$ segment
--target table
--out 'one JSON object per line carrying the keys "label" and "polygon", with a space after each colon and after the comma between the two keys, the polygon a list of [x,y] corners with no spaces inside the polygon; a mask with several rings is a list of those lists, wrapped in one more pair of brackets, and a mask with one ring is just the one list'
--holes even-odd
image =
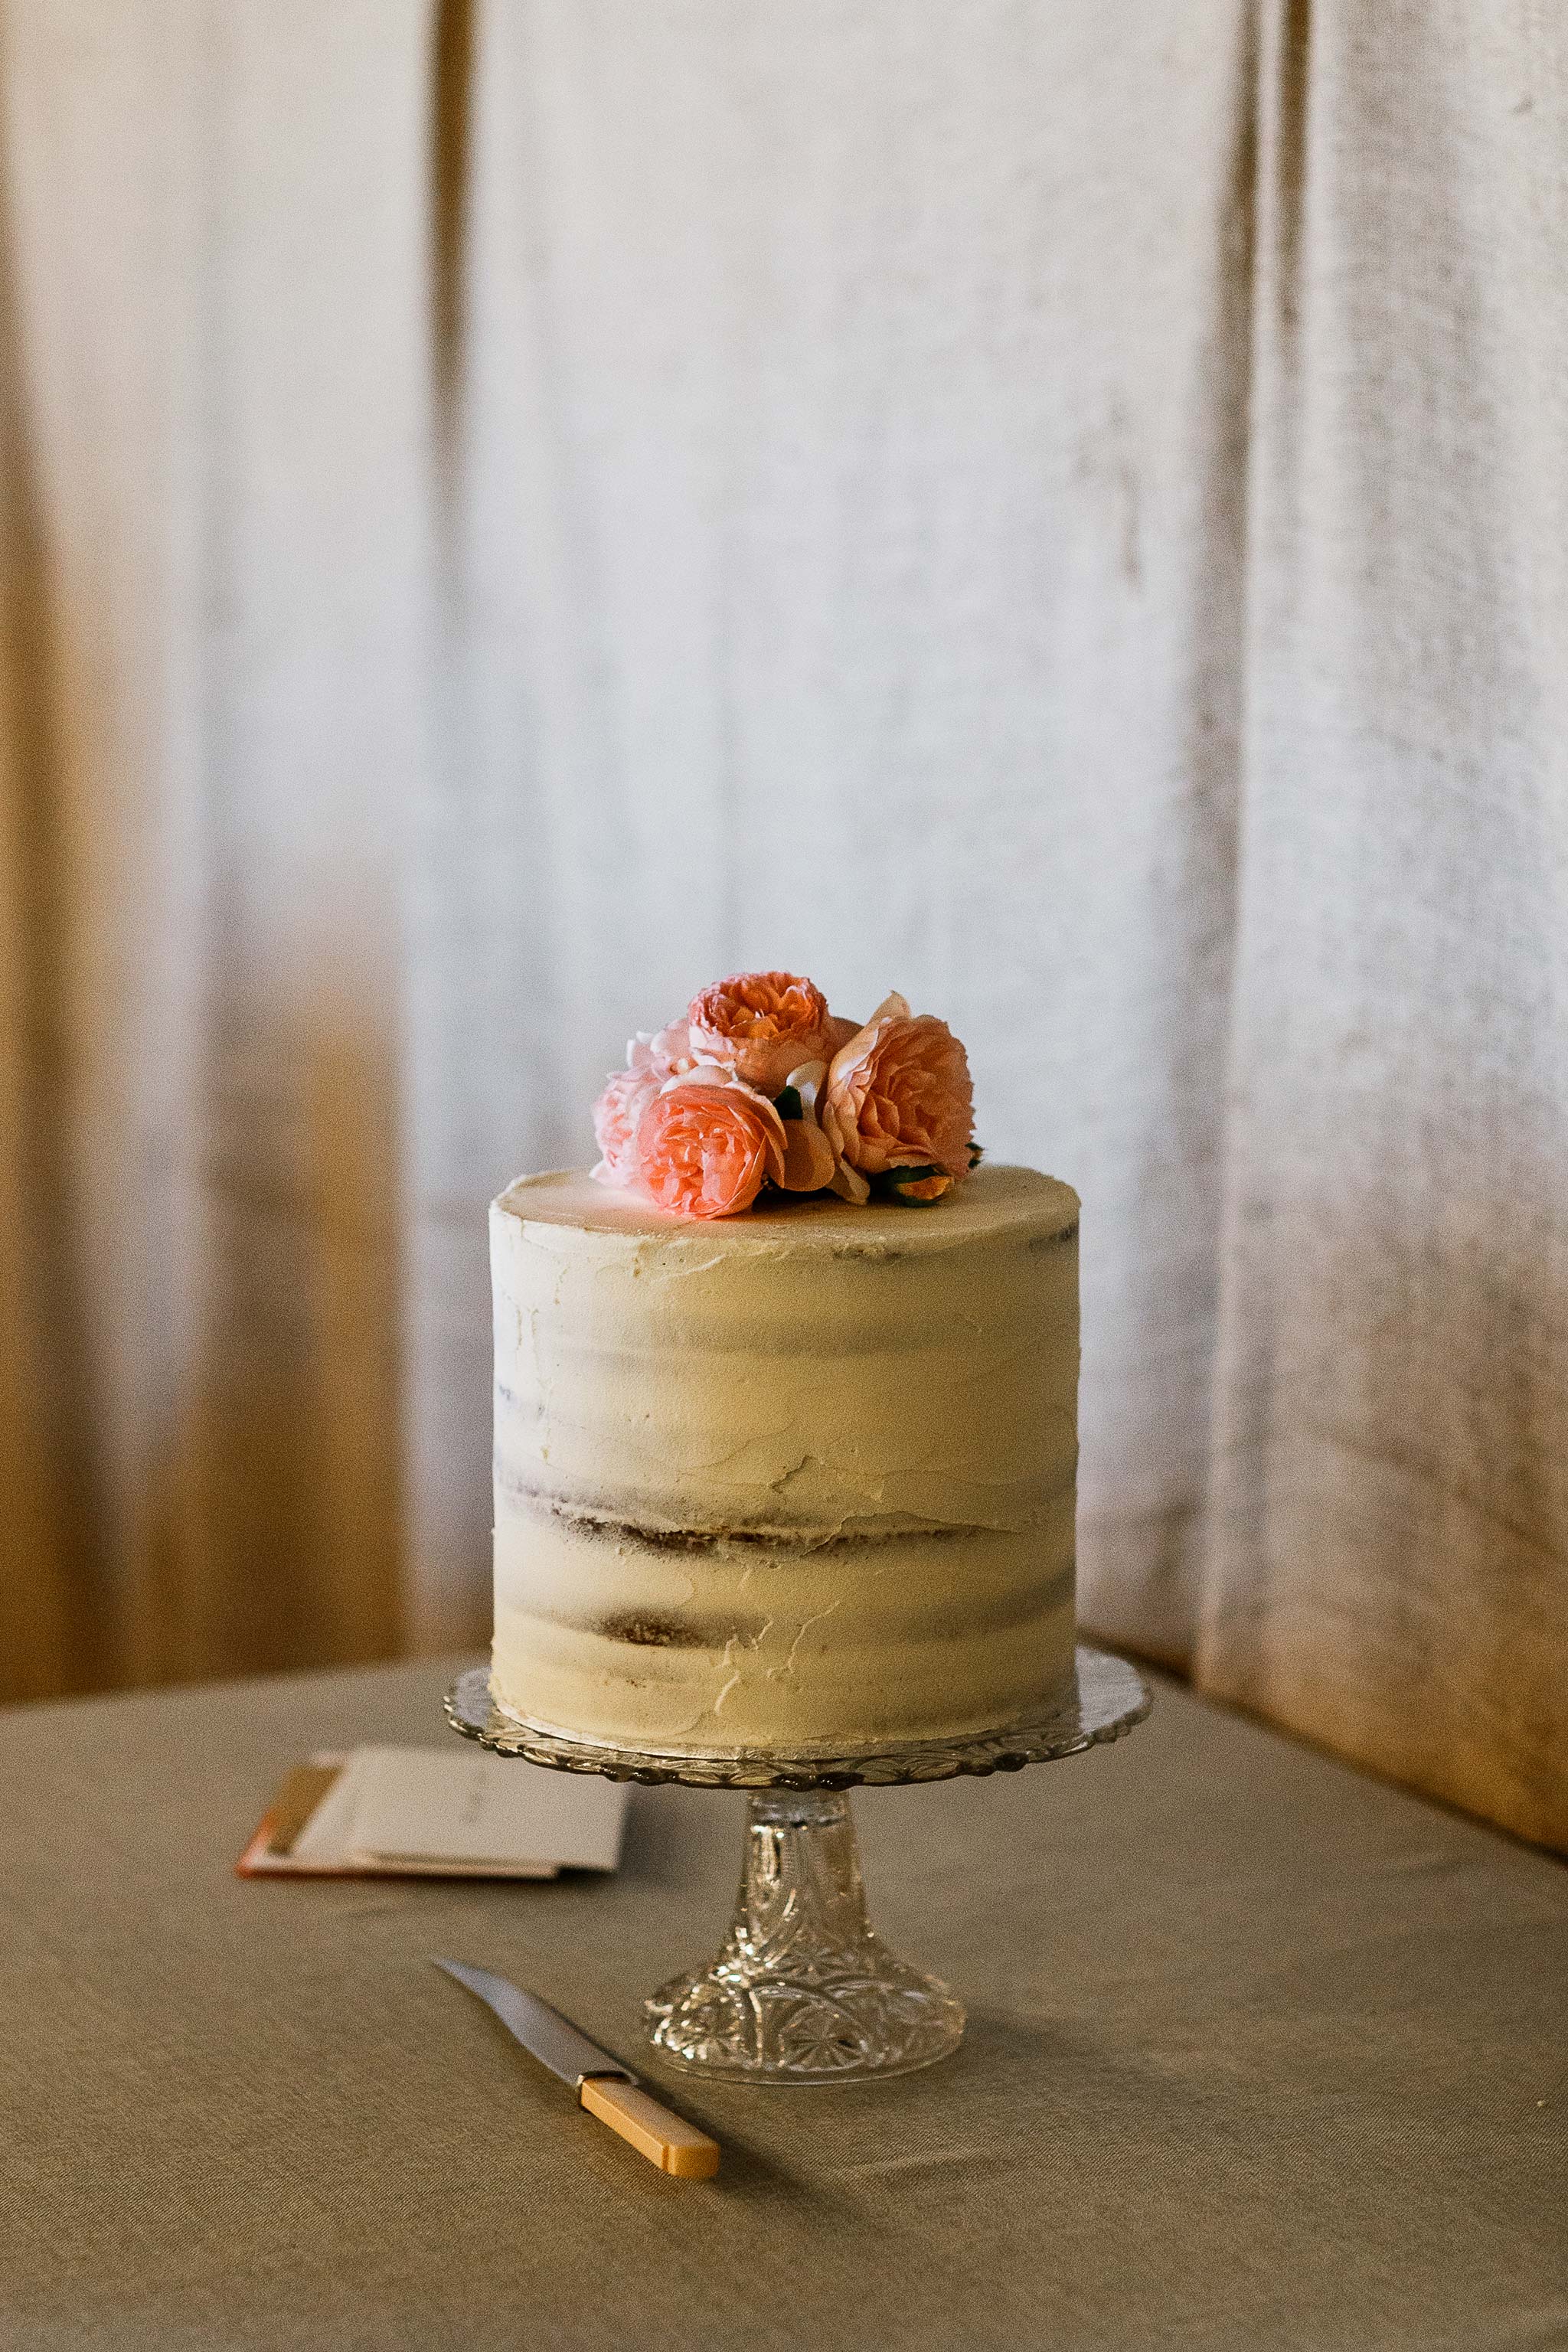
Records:
{"label": "table", "polygon": [[332,2352],[617,2347],[617,2352],[998,2352],[1014,2347],[1451,2347],[1568,2346],[1568,1873],[1559,1864],[1165,1686],[1148,1727],[1115,1748],[1018,1777],[856,1797],[876,1916],[889,1938],[961,1989],[973,2021],[959,2057],[928,2074],[867,2088],[763,2093],[664,2078],[670,2097],[725,2143],[725,2168],[711,2185],[667,2180],[584,2116],[426,1957],[446,1951],[531,1983],[637,2066],[637,2000],[647,1987],[713,1946],[733,1893],[740,1800],[667,1790],[635,1792],[621,1876],[540,1885],[240,1882],[230,1864],[283,1769],[314,1746],[445,1738],[438,1701],[461,1660],[25,1708],[0,1717],[0,2340],[9,2352],[325,2347]]}

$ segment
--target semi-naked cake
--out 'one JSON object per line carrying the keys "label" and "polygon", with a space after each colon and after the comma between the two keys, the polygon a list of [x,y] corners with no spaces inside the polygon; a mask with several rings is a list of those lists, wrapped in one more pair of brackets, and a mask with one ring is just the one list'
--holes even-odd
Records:
{"label": "semi-naked cake", "polygon": [[[621,1118],[636,1064],[600,1136],[608,1160],[625,1132],[642,1134],[643,1181],[556,1172],[520,1179],[490,1211],[495,1338],[495,1701],[518,1718],[583,1739],[683,1755],[828,1754],[1005,1727],[1039,1714],[1070,1685],[1074,1664],[1074,1529],[1078,1370],[1078,1198],[1067,1185],[1023,1167],[960,1165],[914,1076],[900,1101],[894,1081],[934,1044],[898,999],[893,1013],[796,1072],[729,1082],[733,1102],[698,1098],[706,1066],[661,1032],[658,1118]],[[651,1189],[677,1161],[683,1102],[700,1143],[692,1185],[718,1165],[725,1207],[660,1207]],[[756,1181],[715,1160],[720,1120],[759,1134]],[[812,1134],[788,1136],[788,1160],[746,1095]],[[789,1169],[823,1175],[830,1154],[837,1191],[789,1186]],[[889,1127],[903,1160],[874,1166]]]}

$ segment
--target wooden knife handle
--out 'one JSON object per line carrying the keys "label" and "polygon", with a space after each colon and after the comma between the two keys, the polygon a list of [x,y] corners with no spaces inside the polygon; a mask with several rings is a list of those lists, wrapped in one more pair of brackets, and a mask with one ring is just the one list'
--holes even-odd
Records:
{"label": "wooden knife handle", "polygon": [[638,2087],[616,2077],[587,2077],[581,2085],[581,2105],[662,2170],[679,2178],[701,2179],[712,2177],[720,2168],[720,2144],[666,2108]]}

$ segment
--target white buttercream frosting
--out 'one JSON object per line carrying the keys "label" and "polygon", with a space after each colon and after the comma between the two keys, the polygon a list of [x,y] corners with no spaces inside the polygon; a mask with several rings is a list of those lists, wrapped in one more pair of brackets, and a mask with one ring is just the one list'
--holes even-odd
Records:
{"label": "white buttercream frosting", "polygon": [[678,1752],[819,1751],[979,1729],[1020,1719],[1063,1686],[1071,1673],[1078,1354],[1077,1195],[1032,1170],[986,1166],[929,1209],[800,1199],[702,1223],[664,1214],[636,1194],[608,1192],[575,1171],[520,1179],[491,1208],[495,1322],[495,1695],[515,1715],[577,1736]]}

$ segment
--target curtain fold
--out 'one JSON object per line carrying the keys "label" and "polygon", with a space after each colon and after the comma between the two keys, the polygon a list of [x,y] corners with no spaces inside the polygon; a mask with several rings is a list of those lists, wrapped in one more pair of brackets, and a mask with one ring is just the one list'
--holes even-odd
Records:
{"label": "curtain fold", "polygon": [[426,557],[427,20],[419,7],[146,5],[22,0],[0,11],[6,467],[7,1001],[1,1047],[11,1209],[5,1233],[6,1443],[18,1465],[0,1507],[7,1689],[175,1677],[387,1653],[399,1645],[399,935],[407,800],[426,752],[431,591]]}
{"label": "curtain fold", "polygon": [[1471,13],[1321,0],[1268,11],[1262,62],[1242,857],[1229,1097],[1213,1528],[1196,1660],[1199,1682],[1403,1779],[1547,1842],[1568,1846],[1568,22],[1530,4]]}
{"label": "curtain fold", "polygon": [[519,1168],[582,1158],[588,1102],[624,1039],[740,962],[804,967],[852,1009],[899,985],[970,1042],[986,1144],[1070,1177],[1085,1197],[1081,1573],[1085,1622],[1226,1696],[1532,1836],[1568,1846],[1564,906],[1564,206],[1568,34],[1532,0],[1475,15],[1367,0],[1197,0],[1179,12],[1071,0],[0,0],[0,1681],[12,1693],[349,1658],[481,1639],[488,1622],[488,1197]]}

